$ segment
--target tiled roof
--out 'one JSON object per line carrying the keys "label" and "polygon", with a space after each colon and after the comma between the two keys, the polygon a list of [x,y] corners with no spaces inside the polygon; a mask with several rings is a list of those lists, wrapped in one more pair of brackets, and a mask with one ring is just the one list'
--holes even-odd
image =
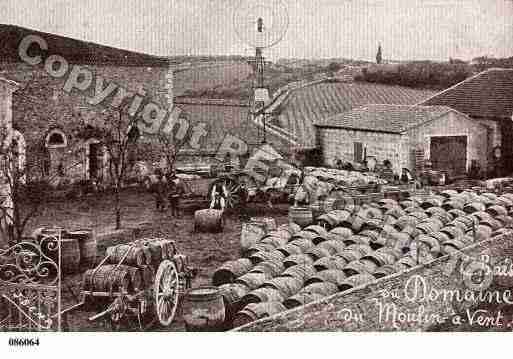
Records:
{"label": "tiled roof", "polygon": [[295,135],[304,147],[314,147],[316,143],[315,138],[315,128],[314,124],[325,119],[363,105],[379,103],[390,104],[405,104],[412,105],[432,95],[433,91],[418,90],[404,87],[356,82],[352,83],[332,82],[328,81],[319,83],[293,90],[283,103],[275,111],[275,123]]}
{"label": "tiled roof", "polygon": [[513,111],[513,69],[488,69],[450,88],[445,90],[422,102],[419,104],[426,105],[443,105],[448,106],[468,115],[474,117],[497,118],[511,118]]}
{"label": "tiled roof", "polygon": [[439,117],[448,112],[452,111],[449,107],[441,106],[421,106],[399,105],[366,105],[327,119],[322,121],[316,125],[320,127],[343,128],[371,131],[393,133],[402,133],[408,129],[430,121]]}
{"label": "tiled roof", "polygon": [[[185,116],[192,128],[199,123],[205,123],[208,135],[203,137],[200,142],[200,147],[202,151],[213,152],[217,151],[225,138],[229,134],[238,138],[245,142],[250,148],[261,144],[263,140],[263,129],[250,119],[248,119],[248,115],[250,108],[239,104],[230,106],[226,104],[214,104],[208,100],[203,103],[198,102],[194,104],[177,103],[177,106],[185,112]],[[266,140],[282,153],[290,152],[287,148],[287,143],[268,132]]]}
{"label": "tiled roof", "polygon": [[0,24],[0,37],[2,40],[2,46],[0,46],[0,62],[20,62],[21,60],[18,56],[18,48],[19,44],[24,37],[28,35],[38,35],[45,39],[48,44],[48,54],[57,54],[66,58],[67,62],[83,64],[133,66],[167,67],[170,61],[166,58],[106,46],[53,34],[46,33],[13,25]]}

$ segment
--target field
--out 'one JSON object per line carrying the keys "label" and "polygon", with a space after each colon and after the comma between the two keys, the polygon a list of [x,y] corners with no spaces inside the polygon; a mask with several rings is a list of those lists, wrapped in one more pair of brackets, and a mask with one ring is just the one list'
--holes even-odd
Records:
{"label": "field", "polygon": [[[124,193],[122,201],[125,211],[123,216],[125,225],[137,222],[152,222],[151,230],[144,232],[145,237],[157,236],[169,238],[175,241],[180,252],[188,256],[193,266],[198,269],[198,274],[193,282],[193,287],[210,283],[212,273],[223,262],[238,257],[241,224],[237,213],[228,214],[224,232],[219,234],[201,233],[192,233],[193,221],[193,211],[185,211],[179,219],[175,219],[167,213],[159,213],[154,210],[153,198],[148,194],[134,191]],[[110,196],[88,197],[79,201],[49,203],[43,214],[35,219],[30,228],[57,225],[67,228],[92,228],[97,233],[107,232],[113,229],[114,219],[112,214],[113,200]],[[101,331],[105,329],[100,323],[88,321],[88,317],[96,313],[80,311],[75,313],[69,320],[70,329],[74,331]],[[63,295],[64,300],[63,308],[75,304],[78,300],[77,295],[79,291],[82,278],[81,273],[73,276],[66,277]],[[286,219],[286,207],[279,207],[271,209],[255,205],[249,208],[249,213],[253,216],[263,215],[275,217],[278,223],[284,223]],[[157,330],[184,331],[184,326],[178,314],[170,328],[156,328]]]}

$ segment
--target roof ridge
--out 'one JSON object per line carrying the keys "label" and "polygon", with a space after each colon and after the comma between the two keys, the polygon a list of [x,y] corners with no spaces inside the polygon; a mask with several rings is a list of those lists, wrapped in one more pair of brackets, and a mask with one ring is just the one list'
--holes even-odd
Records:
{"label": "roof ridge", "polygon": [[469,77],[462,81],[452,86],[433,95],[428,98],[423,100],[423,101],[416,104],[414,105],[421,105],[440,95],[452,90],[463,84],[471,81],[479,77],[484,74],[489,72],[495,68],[491,68],[480,72],[479,73]]}

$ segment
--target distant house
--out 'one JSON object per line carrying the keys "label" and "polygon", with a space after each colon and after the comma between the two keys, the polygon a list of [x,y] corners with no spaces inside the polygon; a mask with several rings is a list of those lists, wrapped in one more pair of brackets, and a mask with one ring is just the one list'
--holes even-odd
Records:
{"label": "distant house", "polygon": [[423,160],[431,160],[435,169],[446,172],[450,177],[464,175],[469,168],[472,160],[477,160],[483,169],[487,166],[488,127],[451,108],[444,106],[380,105],[366,105],[326,119],[316,124],[318,128],[318,139],[325,163],[334,164],[338,159],[354,162],[362,162],[368,155],[373,157],[380,163],[387,159],[392,163],[394,171],[399,174],[402,168],[409,168],[413,173],[417,164],[417,152],[423,153]]}
{"label": "distant house", "polygon": [[482,72],[459,83],[420,102],[419,105],[439,105],[448,106],[470,117],[476,122],[481,123],[489,127],[487,152],[489,157],[496,146],[501,146],[504,159],[503,163],[507,171],[513,172],[513,69],[505,69],[493,68]]}

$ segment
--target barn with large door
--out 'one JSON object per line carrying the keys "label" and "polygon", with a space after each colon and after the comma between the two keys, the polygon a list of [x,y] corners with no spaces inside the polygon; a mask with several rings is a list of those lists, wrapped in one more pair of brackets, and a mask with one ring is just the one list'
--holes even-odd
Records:
{"label": "barn with large door", "polygon": [[323,152],[323,159],[326,165],[334,165],[337,160],[360,162],[369,157],[374,157],[380,164],[385,160],[391,161],[395,173],[399,174],[402,168],[407,168],[414,172],[420,162],[431,161],[434,169],[445,172],[452,177],[463,175],[469,170],[472,161],[476,161],[484,171],[488,164],[488,149],[493,130],[480,122],[474,120],[465,115],[445,106],[374,105],[367,105],[327,119],[317,124],[318,144]]}

